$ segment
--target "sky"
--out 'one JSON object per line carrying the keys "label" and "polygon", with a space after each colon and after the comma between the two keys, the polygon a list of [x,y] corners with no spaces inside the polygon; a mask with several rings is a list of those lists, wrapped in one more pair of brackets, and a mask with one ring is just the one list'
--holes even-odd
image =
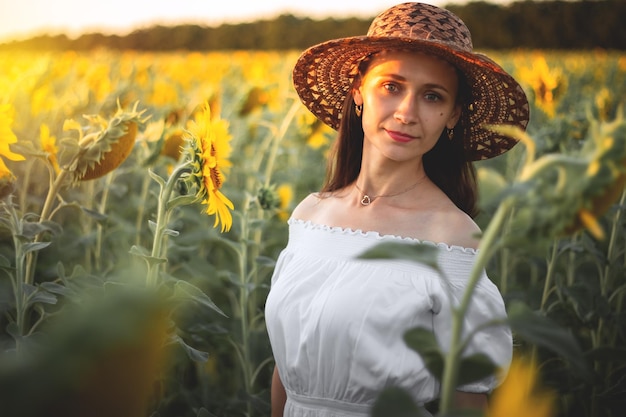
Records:
{"label": "sky", "polygon": [[[156,24],[169,25],[183,24],[187,23],[214,26],[224,23],[239,23],[262,18],[272,18],[285,13],[316,18],[353,16],[369,18],[401,1],[395,0],[197,0],[0,0],[0,42],[23,39],[42,34],[58,35],[63,34],[73,38],[85,33],[99,33],[124,35],[134,30],[151,26]],[[442,6],[446,4],[462,4],[473,0],[421,0],[427,3]],[[510,0],[490,0],[494,2],[506,2]]]}

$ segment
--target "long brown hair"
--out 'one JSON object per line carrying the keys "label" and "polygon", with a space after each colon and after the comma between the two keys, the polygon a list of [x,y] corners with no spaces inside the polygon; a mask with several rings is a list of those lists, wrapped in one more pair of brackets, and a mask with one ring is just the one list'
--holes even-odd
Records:
{"label": "long brown hair", "polygon": [[[469,89],[461,73],[457,71],[459,75],[459,91],[457,100],[462,107],[461,117],[454,129],[454,136],[450,140],[445,129],[433,148],[422,157],[425,171],[430,180],[441,189],[456,206],[473,218],[477,213],[477,192],[476,173],[473,163],[467,159],[464,145],[469,139],[467,107],[470,102]],[[364,135],[361,119],[356,115],[353,94],[351,88],[345,99],[337,138],[329,154],[326,179],[321,192],[332,192],[348,186],[356,180],[361,169]],[[362,75],[367,64],[363,64],[360,71]]]}

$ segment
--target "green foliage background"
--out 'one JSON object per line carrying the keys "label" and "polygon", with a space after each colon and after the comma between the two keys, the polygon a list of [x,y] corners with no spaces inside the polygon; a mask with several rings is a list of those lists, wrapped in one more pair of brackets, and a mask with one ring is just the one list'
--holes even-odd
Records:
{"label": "green foliage background", "polygon": [[[125,53],[102,50],[97,52],[0,53],[0,81],[7,92],[5,100],[16,110],[12,127],[22,149],[33,150],[25,162],[7,162],[16,177],[14,195],[4,198],[3,226],[0,230],[0,349],[0,410],[26,416],[46,412],[31,406],[34,401],[55,406],[71,404],[84,375],[74,358],[86,358],[81,366],[100,361],[103,355],[138,338],[159,307],[166,305],[175,339],[166,362],[154,366],[158,379],[150,391],[147,416],[265,416],[269,409],[269,386],[273,364],[263,320],[263,308],[274,263],[287,238],[285,217],[299,200],[319,187],[325,171],[323,161],[333,134],[307,115],[291,88],[290,73],[296,54],[275,52],[203,53]],[[624,408],[626,335],[624,304],[626,285],[626,209],[623,193],[598,220],[608,236],[600,241],[584,230],[559,239],[510,239],[493,257],[487,270],[510,306],[520,301],[576,339],[585,355],[582,363],[572,362],[565,346],[550,346],[520,337],[516,349],[538,357],[544,382],[559,392],[560,416],[619,416]],[[214,113],[230,123],[233,152],[223,191],[236,205],[232,230],[222,235],[198,203],[175,208],[168,226],[174,232],[166,238],[167,261],[162,268],[163,294],[119,291],[133,286],[147,275],[145,263],[129,252],[134,244],[150,249],[153,235],[148,222],[156,220],[158,186],[148,171],[166,178],[179,161],[161,153],[168,138],[183,129],[203,102],[211,102]],[[537,56],[544,57],[549,67],[563,71],[558,86],[554,89],[555,115],[545,113],[542,91],[524,83],[533,107],[529,135],[535,139],[538,156],[581,151],[593,124],[615,120],[626,93],[626,60],[618,53],[528,51],[494,52],[494,58],[515,75],[524,67],[531,68]],[[49,187],[49,155],[41,150],[40,129],[45,122],[60,144],[70,133],[63,130],[64,120],[97,113],[107,120],[114,114],[117,100],[126,108],[137,100],[151,118],[141,129],[131,156],[108,176],[61,190],[60,208],[42,230],[34,226]],[[30,231],[19,238],[29,242],[34,234],[43,233],[45,246],[29,246],[38,253],[25,333],[15,333],[15,291],[8,277],[16,272],[15,232],[9,227],[10,206]],[[482,214],[476,219],[484,230],[489,224],[501,191],[516,176],[525,157],[525,146],[519,145],[504,156],[477,164],[480,171],[491,174],[481,177]],[[111,394],[117,383],[113,376],[92,388],[113,404],[124,396]],[[109,364],[126,378],[134,371],[120,359]],[[276,193],[279,185],[291,187],[294,197],[287,201]],[[322,140],[320,147],[313,147],[312,136]],[[523,221],[533,226],[533,211]],[[181,183],[178,194],[190,193]],[[115,415],[129,415],[120,407]],[[22,355],[18,365],[7,366]]]}

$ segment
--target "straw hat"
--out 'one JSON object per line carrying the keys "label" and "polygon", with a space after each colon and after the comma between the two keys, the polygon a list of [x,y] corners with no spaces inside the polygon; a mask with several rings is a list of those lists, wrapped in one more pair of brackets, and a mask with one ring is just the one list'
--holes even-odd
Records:
{"label": "straw hat", "polygon": [[529,107],[527,98],[522,88],[511,75],[485,55],[473,52],[470,32],[461,19],[449,11],[432,5],[419,3],[404,3],[392,7],[379,15],[374,19],[366,35],[332,40],[310,47],[299,57],[293,72],[293,80],[296,91],[307,108],[322,121],[334,129],[338,129],[345,99],[351,87],[361,61],[371,55],[384,50],[396,49],[420,51],[437,56],[453,64],[464,74],[472,96],[471,103],[464,103],[464,110],[469,121],[470,138],[466,148],[470,161],[490,158],[505,152],[517,144],[514,139],[487,130],[482,126],[490,124],[509,124],[525,129],[529,119]]}

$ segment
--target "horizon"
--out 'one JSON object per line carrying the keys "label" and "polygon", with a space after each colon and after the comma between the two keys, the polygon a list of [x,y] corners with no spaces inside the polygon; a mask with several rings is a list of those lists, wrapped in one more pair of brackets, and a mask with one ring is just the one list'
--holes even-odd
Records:
{"label": "horizon", "polygon": [[[0,15],[0,43],[18,41],[46,35],[52,36],[65,35],[72,40],[85,34],[94,33],[124,36],[134,31],[159,25],[168,26],[195,24],[203,26],[217,26],[230,23],[234,24],[266,19],[272,19],[284,14],[321,19],[332,17],[341,18],[355,17],[360,18],[372,18],[386,9],[400,2],[399,0],[329,0],[293,4],[293,0],[275,0],[253,3],[232,1],[209,5],[205,0],[180,0],[174,10],[169,0],[138,1],[110,0],[105,4],[97,1],[86,7],[84,0],[59,0],[52,2],[45,0],[25,0],[11,4],[9,12]],[[464,5],[478,0],[428,0],[423,2],[442,7],[448,5]],[[497,4],[508,4],[514,0],[487,0],[487,2]]]}

